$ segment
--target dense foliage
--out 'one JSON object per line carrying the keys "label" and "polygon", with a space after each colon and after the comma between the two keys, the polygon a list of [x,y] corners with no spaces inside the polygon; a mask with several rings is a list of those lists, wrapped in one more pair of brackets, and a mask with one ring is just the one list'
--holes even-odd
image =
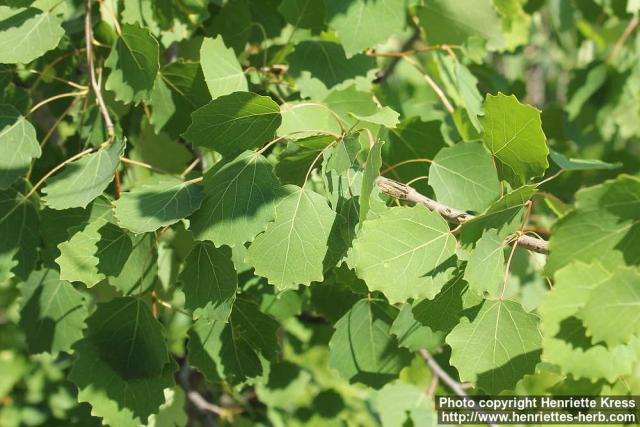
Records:
{"label": "dense foliage", "polygon": [[389,426],[434,424],[434,394],[640,394],[640,44],[637,0],[104,0],[5,0],[0,3],[0,426],[122,426],[245,425],[308,426],[318,425]]}

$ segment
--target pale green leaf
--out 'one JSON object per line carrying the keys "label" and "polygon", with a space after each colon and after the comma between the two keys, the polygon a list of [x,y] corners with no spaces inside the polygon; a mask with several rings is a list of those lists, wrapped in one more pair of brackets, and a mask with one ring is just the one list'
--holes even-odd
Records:
{"label": "pale green leaf", "polygon": [[279,290],[294,288],[301,284],[308,285],[313,281],[322,281],[324,269],[323,263],[328,253],[328,245],[330,234],[336,220],[336,213],[329,208],[326,198],[308,189],[290,185],[282,187],[287,195],[276,206],[275,221],[269,224],[265,232],[257,236],[249,248],[246,259],[255,269],[255,274],[264,277]]}
{"label": "pale green leaf", "polygon": [[451,364],[457,368],[461,381],[470,381],[486,392],[496,394],[504,390],[513,390],[517,382],[525,375],[533,372],[540,358],[541,336],[538,326],[539,319],[536,315],[525,312],[521,305],[512,301],[486,300],[480,310],[472,321],[464,317],[447,337],[446,341],[451,347]]}
{"label": "pale green leaf", "polygon": [[366,160],[366,164],[363,173],[362,181],[359,200],[359,217],[361,224],[367,217],[367,215],[371,207],[371,195],[375,186],[375,182],[379,175],[382,164],[382,160],[381,151],[384,141],[377,141],[370,149]]}
{"label": "pale green leaf", "polygon": [[485,115],[479,118],[484,129],[484,143],[496,159],[500,178],[508,181],[515,187],[525,184],[532,178],[543,175],[548,166],[547,157],[549,153],[541,123],[540,111],[529,105],[521,104],[514,95],[507,96],[499,92],[496,96],[488,94],[483,105]]}
{"label": "pale green leaf", "polygon": [[504,249],[506,245],[505,241],[499,237],[496,230],[490,229],[484,233],[482,237],[478,240],[474,249],[472,250],[465,269],[464,278],[472,289],[480,295],[488,295],[489,297],[496,298],[500,296],[505,272],[504,270],[505,262]]}
{"label": "pale green leaf", "polygon": [[213,99],[239,91],[247,91],[248,87],[247,80],[239,63],[232,49],[226,47],[221,36],[214,38],[205,38],[202,43],[200,51],[200,61],[205,80]]}
{"label": "pale green leaf", "polygon": [[135,233],[153,232],[163,226],[171,225],[186,217],[199,208],[203,198],[202,187],[196,184],[169,178],[161,178],[150,184],[144,184],[129,192],[123,192],[120,199],[115,202],[115,215],[118,225]]}
{"label": "pale green leaf", "polygon": [[595,343],[602,341],[606,342],[610,348],[616,345],[629,342],[631,338],[640,332],[640,272],[636,269],[622,268],[615,271],[613,275],[605,282],[592,289],[584,307],[578,315],[584,322],[587,332]]}
{"label": "pale green leaf", "polygon": [[112,223],[98,219],[73,235],[70,239],[59,244],[60,255],[55,261],[60,268],[60,276],[62,280],[83,282],[88,288],[93,286],[108,276],[115,276],[119,274],[131,253],[133,246],[130,236],[123,230]]}
{"label": "pale green leaf", "polygon": [[56,48],[65,32],[62,26],[62,20],[50,10],[44,11],[34,7],[14,8],[2,5],[0,9],[0,63],[28,63],[41,56],[50,50]]}
{"label": "pale green leaf", "polygon": [[477,143],[461,143],[450,147],[441,149],[434,158],[429,169],[429,184],[434,190],[437,200],[442,203],[459,209],[480,212],[489,207],[500,195],[500,184],[490,155],[482,145]]}
{"label": "pale green leaf", "polygon": [[217,98],[194,112],[192,116],[192,123],[183,135],[191,144],[215,150],[225,156],[232,156],[240,153],[246,149],[257,147],[273,139],[276,130],[280,125],[281,119],[279,106],[269,97],[247,92],[235,92],[235,93]]}
{"label": "pale green leaf", "polygon": [[433,331],[430,327],[423,325],[420,321],[416,320],[412,311],[412,307],[410,303],[405,303],[393,323],[390,332],[397,337],[399,347],[404,347],[412,351],[417,351],[421,349],[428,349],[440,347],[442,343],[442,335]]}
{"label": "pale green leaf", "polygon": [[373,399],[373,407],[380,415],[382,427],[402,427],[408,424],[417,427],[437,426],[437,415],[434,409],[431,401],[421,388],[415,385],[398,381],[386,385],[376,393]]}
{"label": "pale green leaf", "polygon": [[186,412],[186,398],[185,393],[182,388],[177,386],[173,388],[165,388],[164,391],[165,402],[160,406],[157,414],[153,414],[149,417],[147,427],[179,427],[186,426],[189,420],[188,414]]}
{"label": "pale green leaf", "polygon": [[405,25],[405,0],[379,0],[371,3],[365,0],[356,0],[346,3],[342,0],[327,0],[327,14],[329,26],[335,30],[346,51],[348,57],[386,41],[393,34],[402,31]]}
{"label": "pale green leaf", "polygon": [[640,179],[632,176],[623,175],[599,185],[581,190],[577,193],[575,210],[564,216],[553,225],[549,246],[550,255],[545,268],[551,274],[574,259],[589,263],[594,260],[599,260],[606,266],[623,262],[629,265],[638,265],[640,261],[640,226],[638,222],[640,218]]}
{"label": "pale green leaf", "polygon": [[556,272],[554,276],[554,287],[546,294],[539,309],[541,317],[541,328],[543,335],[543,347],[542,360],[559,366],[563,374],[571,375],[577,379],[584,378],[594,381],[604,378],[611,382],[624,375],[629,375],[637,358],[634,348],[626,345],[615,345],[610,348],[600,343],[593,343],[586,335],[586,330],[577,316],[582,311],[590,297],[592,291],[611,279],[613,274],[596,261],[590,265],[578,261],[574,261]]}
{"label": "pale green leaf", "polygon": [[114,92],[116,99],[125,103],[138,102],[149,99],[159,67],[159,47],[158,43],[148,30],[136,25],[126,24],[122,26],[122,31],[105,62],[105,66],[112,69],[105,83],[106,89]]}
{"label": "pale green leaf", "polygon": [[17,178],[26,174],[33,159],[41,156],[41,150],[39,144],[36,138],[36,129],[13,106],[5,104],[0,104],[0,189],[4,190],[8,188],[15,182]]}
{"label": "pale green leaf", "polygon": [[391,303],[404,302],[411,298],[417,299],[425,297],[433,298],[449,279],[455,263],[455,237],[450,233],[448,225],[442,217],[419,205],[411,208],[405,207],[392,208],[381,214],[377,219],[365,221],[353,245],[353,265],[358,276],[365,281],[370,291],[382,291]]}
{"label": "pale green leaf", "polygon": [[45,195],[42,200],[49,207],[57,210],[78,207],[85,207],[105,190],[114,177],[115,172],[120,162],[120,157],[124,154],[125,141],[117,139],[104,148],[100,148],[97,152],[86,155],[77,160],[65,165],[61,171],[50,178],[42,191]]}
{"label": "pale green leaf", "polygon": [[251,151],[246,151],[230,162],[215,166],[205,174],[204,185],[205,197],[201,208],[190,217],[190,227],[197,239],[213,241],[217,246],[226,245],[233,247],[252,241],[255,236],[265,229],[267,225],[275,217],[275,203],[281,195],[279,183],[273,172],[272,167],[264,156]]}

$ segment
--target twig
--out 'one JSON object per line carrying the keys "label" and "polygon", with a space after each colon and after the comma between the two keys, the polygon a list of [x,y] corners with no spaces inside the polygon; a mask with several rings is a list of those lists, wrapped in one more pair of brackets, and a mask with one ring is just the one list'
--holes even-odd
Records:
{"label": "twig", "polygon": [[233,415],[233,411],[210,402],[203,397],[200,393],[191,388],[189,378],[191,369],[185,360],[177,376],[178,383],[183,389],[188,399],[193,405],[198,410],[205,413],[212,413],[224,420],[232,420]]}
{"label": "twig", "polygon": [[86,95],[88,91],[80,91],[76,92],[72,92],[59,94],[46,99],[33,106],[25,115],[28,116],[43,106],[51,102],[62,98],[71,97],[78,97]]}
{"label": "twig", "polygon": [[42,177],[31,189],[24,197],[25,200],[35,193],[40,186],[52,175],[63,167],[67,164],[93,151],[93,148],[90,148],[79,153],[64,161],[55,167]]}
{"label": "twig", "polygon": [[60,116],[56,120],[52,126],[49,129],[42,140],[40,144],[41,149],[46,144],[53,134],[54,132],[62,121],[66,117],[69,112],[75,105],[79,98],[75,98]]}
{"label": "twig", "polygon": [[[444,205],[419,193],[413,188],[405,184],[383,177],[378,177],[376,182],[379,188],[382,192],[395,198],[421,204],[444,217],[449,222],[455,224],[461,224],[469,221],[475,218],[475,216],[466,212]],[[548,242],[542,239],[526,235],[521,235],[517,241],[519,246],[534,252],[544,254],[548,254]]]}
{"label": "twig", "polygon": [[193,161],[188,166],[180,175],[181,178],[184,179],[184,177],[192,171],[200,162],[200,158],[197,158]]}
{"label": "twig", "polygon": [[[422,349],[418,352],[424,360],[432,371],[434,375],[444,382],[449,388],[452,391],[457,395],[464,398],[471,399],[465,391],[462,384],[453,379],[435,360],[427,350]],[[488,423],[489,426],[494,427],[498,427],[498,424]]]}
{"label": "twig", "polygon": [[467,393],[463,389],[461,384],[452,378],[435,360],[429,352],[425,349],[420,349],[419,353],[426,362],[434,374],[446,384],[449,389],[459,396],[464,397],[468,397]]}
{"label": "twig", "polygon": [[[376,75],[374,82],[378,84],[382,84],[391,76],[398,64],[402,56],[395,56],[384,69],[380,70]],[[403,44],[400,49],[401,52],[405,51],[410,50],[413,45],[420,37],[420,32],[417,28],[410,37]]]}
{"label": "twig", "polygon": [[92,22],[91,17],[91,6],[92,0],[85,0],[85,42],[87,62],[89,70],[91,86],[100,110],[103,117],[109,138],[112,139],[114,135],[114,125],[111,119],[107,108],[101,93],[101,89],[96,79],[94,63],[93,46],[92,42],[93,38]]}
{"label": "twig", "polygon": [[383,175],[387,173],[396,169],[397,167],[413,163],[432,163],[434,162],[430,159],[423,158],[421,159],[413,159],[402,161],[393,165],[390,166],[383,170],[380,174]]}
{"label": "twig", "polygon": [[615,58],[619,52],[625,42],[631,33],[638,25],[638,17],[634,16],[630,21],[620,37],[615,44],[610,54],[607,59],[607,63],[610,64]]}
{"label": "twig", "polygon": [[418,53],[425,52],[429,52],[437,50],[444,50],[454,57],[455,57],[455,53],[453,53],[452,49],[462,49],[462,46],[458,45],[438,44],[439,45],[434,45],[416,48],[408,50],[392,52],[378,52],[370,51],[366,52],[366,56],[379,57],[394,57],[413,56]]}
{"label": "twig", "polygon": [[[47,77],[51,78],[51,79],[65,83],[71,86],[81,90],[86,90],[89,88],[87,87],[79,84],[56,76],[48,75]],[[34,69],[27,69],[24,71],[41,76],[44,76],[44,73],[36,70]]]}
{"label": "twig", "polygon": [[501,293],[499,298],[500,302],[504,300],[504,296],[507,288],[510,267],[516,250],[518,245],[518,239],[514,239],[514,242],[507,261],[504,271]]}

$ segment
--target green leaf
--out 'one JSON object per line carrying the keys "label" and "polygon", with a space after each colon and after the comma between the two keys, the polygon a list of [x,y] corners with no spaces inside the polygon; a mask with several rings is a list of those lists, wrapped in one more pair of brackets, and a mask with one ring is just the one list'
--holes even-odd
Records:
{"label": "green leaf", "polygon": [[239,63],[232,49],[226,47],[221,36],[214,38],[205,38],[202,43],[200,51],[200,61],[205,80],[213,99],[239,91],[248,91],[248,87],[247,80]]}
{"label": "green leaf", "polygon": [[491,50],[500,49],[504,44],[503,35],[501,31],[501,22],[491,1],[487,0],[460,0],[453,2],[445,0],[431,0],[419,9],[417,15],[422,26],[426,31],[429,44],[463,45],[468,41],[470,37],[480,37],[487,41],[487,47]]}
{"label": "green leaf", "polygon": [[187,128],[191,123],[191,113],[206,104],[211,100],[200,63],[179,60],[163,66],[158,73],[148,102],[152,109],[150,121],[156,133],[162,130],[168,134],[174,139],[178,138]]}
{"label": "green leaf", "polygon": [[623,165],[620,163],[609,163],[596,159],[582,159],[568,158],[558,152],[551,150],[550,155],[551,159],[562,169],[571,171],[572,170],[610,170],[619,168]]}
{"label": "green leaf", "polygon": [[145,422],[148,416],[157,412],[160,405],[165,401],[163,390],[174,385],[175,362],[170,358],[160,323],[154,318],[148,306],[138,298],[127,297],[114,299],[107,303],[99,304],[96,310],[87,321],[86,338],[74,346],[77,356],[73,364],[69,377],[79,388],[78,400],[90,403],[93,408],[93,414],[104,418],[106,424],[132,426]]}
{"label": "green leaf", "polygon": [[380,169],[382,165],[382,160],[381,151],[384,141],[377,141],[370,149],[367,158],[363,174],[359,200],[359,213],[360,223],[366,219],[371,206],[371,194],[375,185],[375,181],[380,174]]}
{"label": "green leaf", "polygon": [[576,88],[570,93],[570,101],[566,104],[565,109],[568,114],[569,120],[574,120],[579,114],[588,100],[606,83],[608,66],[602,63],[592,68],[587,73],[579,73],[580,77],[584,77],[584,78],[577,87],[572,82],[572,86]]}
{"label": "green leaf", "polygon": [[234,49],[236,55],[240,55],[244,51],[252,29],[251,23],[253,19],[248,0],[235,0],[237,1],[226,2],[214,19],[212,19],[209,28],[209,33],[215,36],[219,34],[223,37],[226,45]]}
{"label": "green leaf", "polygon": [[133,248],[132,240],[126,232],[107,220],[100,218],[88,225],[82,230],[76,233],[68,240],[58,245],[60,256],[54,261],[60,266],[60,275],[63,280],[83,282],[88,288],[93,286],[108,276],[117,276],[122,270]]}
{"label": "green leaf", "polygon": [[461,273],[457,273],[456,277],[449,281],[433,299],[425,299],[415,304],[412,311],[415,319],[422,324],[426,326],[443,338],[459,323],[461,316],[469,317],[471,313],[476,312],[480,304],[485,300],[476,293],[471,291],[468,283],[463,280]]}
{"label": "green leaf", "polygon": [[5,104],[0,104],[0,190],[4,190],[8,188],[15,182],[17,178],[26,174],[33,158],[39,158],[42,152],[36,137],[36,129],[13,106]]}
{"label": "green leaf", "polygon": [[273,173],[272,167],[264,156],[251,151],[246,151],[231,161],[214,167],[205,174],[204,185],[205,197],[201,208],[192,215],[190,228],[198,240],[210,240],[218,246],[225,245],[233,247],[252,241],[257,234],[264,230],[275,215],[275,203],[281,195],[279,182]]}
{"label": "green leaf", "polygon": [[325,198],[310,190],[291,185],[283,187],[286,195],[276,206],[275,221],[269,224],[265,232],[257,236],[249,248],[246,259],[255,269],[255,274],[264,277],[279,290],[294,288],[301,284],[308,285],[313,281],[322,281],[324,268],[323,263],[328,253],[329,237],[336,218],[335,212],[330,209]]}
{"label": "green leaf", "polygon": [[141,101],[149,100],[159,67],[159,47],[158,43],[148,30],[135,25],[126,24],[122,26],[122,31],[105,62],[105,66],[112,70],[104,85],[106,89],[114,92],[116,100],[122,101],[126,104],[133,102],[137,104]]}
{"label": "green leaf", "polygon": [[0,63],[8,64],[13,63],[28,63],[38,58],[50,50],[56,48],[65,32],[62,26],[62,20],[54,14],[52,10],[41,10],[35,7],[28,7],[14,8],[6,6],[0,6]]}
{"label": "green leaf", "polygon": [[[133,148],[128,154],[130,158],[146,163],[158,169],[168,173],[179,174],[187,167],[193,156],[185,144],[181,144],[173,140],[166,133],[155,134],[151,126],[145,124],[142,128],[141,134],[131,140]],[[137,168],[130,172],[142,173],[148,171]],[[190,122],[190,117],[187,112],[188,121],[184,125],[184,129]],[[174,125],[172,119],[170,126],[175,126],[180,127],[176,124]]]}
{"label": "green leaf", "polygon": [[613,347],[617,344],[626,343],[640,331],[640,272],[636,269],[624,268],[618,270],[605,282],[592,289],[585,305],[579,315],[583,320],[588,333],[596,343],[602,341],[606,342],[609,347]]}
{"label": "green leaf", "polygon": [[375,58],[360,54],[347,58],[342,44],[326,41],[303,41],[295,46],[295,51],[287,56],[287,61],[290,66],[289,72],[293,77],[298,79],[307,74],[317,79],[329,90],[342,83],[350,81],[360,76],[365,77],[370,70],[375,68]]}
{"label": "green leaf", "polygon": [[332,91],[324,100],[323,103],[340,116],[342,120],[354,126],[358,125],[361,121],[382,125],[389,128],[393,128],[398,124],[399,114],[395,111],[388,107],[381,107],[375,101],[372,93],[359,90],[354,84],[346,88]]}
{"label": "green leaf", "polygon": [[489,207],[500,195],[500,184],[491,157],[480,143],[461,143],[450,147],[441,149],[433,160],[429,169],[429,184],[434,190],[437,200],[443,204],[467,211],[468,210],[480,212]]}
{"label": "green leaf", "polygon": [[461,381],[470,381],[486,392],[496,394],[504,390],[513,390],[517,382],[525,375],[532,372],[539,361],[541,342],[541,336],[538,326],[539,320],[536,315],[525,312],[521,305],[513,301],[486,300],[472,322],[464,317],[447,337],[446,341],[451,347],[451,364],[457,368]]}
{"label": "green leaf", "polygon": [[182,388],[176,386],[173,388],[165,388],[164,391],[165,402],[160,406],[157,414],[153,414],[148,418],[149,422],[147,427],[171,427],[186,426],[189,419],[186,410],[186,398],[185,393]]}
{"label": "green leaf", "polygon": [[353,168],[357,163],[357,156],[362,149],[359,139],[359,133],[350,134],[341,139],[334,147],[326,164],[326,168],[334,171],[338,174],[342,174]]}
{"label": "green leaf", "polygon": [[236,155],[244,150],[259,146],[273,139],[276,130],[281,124],[280,108],[270,97],[257,95],[249,92],[235,92],[235,93],[217,98],[194,112],[192,116],[192,123],[183,136],[192,144],[217,151],[226,157]]}
{"label": "green leaf", "polygon": [[412,307],[410,303],[406,303],[402,307],[398,315],[394,321],[390,330],[391,333],[396,336],[399,346],[403,347],[415,352],[421,349],[437,347],[441,346],[441,334],[436,333],[419,321],[415,319],[412,311]]}
{"label": "green leaf", "polygon": [[135,233],[153,232],[163,226],[171,225],[186,217],[199,208],[203,198],[202,189],[200,185],[169,178],[161,178],[150,184],[144,184],[129,192],[123,192],[120,199],[116,201],[114,214],[118,221],[118,225]]}
{"label": "green leaf", "polygon": [[408,350],[398,347],[397,340],[390,334],[390,329],[398,310],[377,300],[361,299],[335,324],[335,331],[329,343],[330,353],[329,364],[351,383],[359,382],[378,389],[388,382],[396,378],[401,369],[405,367],[411,359],[411,355]]}
{"label": "green leaf", "polygon": [[147,378],[162,375],[166,365],[170,363],[170,358],[161,325],[153,316],[148,306],[141,299],[130,297],[112,299],[109,303],[99,304],[97,309],[87,320],[87,338],[96,348],[100,353],[100,359],[112,368],[122,378],[126,380]]}
{"label": "green leaf", "polygon": [[481,215],[476,216],[475,218],[462,224],[460,240],[466,246],[476,242],[483,234],[487,230],[495,229],[498,233],[498,237],[505,238],[510,234],[519,229],[522,223],[525,208],[525,204],[534,194],[537,190],[537,187],[533,185],[527,185],[507,193],[495,202]]}
{"label": "green leaf", "polygon": [[505,263],[504,250],[506,243],[503,239],[499,237],[496,230],[490,229],[484,233],[482,237],[478,240],[475,247],[472,251],[465,269],[464,278],[469,284],[470,288],[480,295],[486,295],[492,298],[499,298],[505,273],[504,269]]}
{"label": "green leaf", "polygon": [[591,295],[591,291],[610,280],[613,274],[597,262],[590,265],[575,260],[556,272],[554,286],[545,296],[539,309],[541,317],[541,328],[543,335],[543,347],[542,360],[559,366],[563,374],[571,375],[577,379],[584,378],[595,381],[602,377],[613,383],[618,377],[630,374],[637,357],[634,348],[624,345],[617,345],[609,348],[601,343],[594,344],[586,335],[585,328],[576,316],[582,311]]}
{"label": "green leaf", "polygon": [[432,403],[429,399],[425,397],[424,391],[415,385],[398,381],[386,385],[376,393],[373,399],[373,406],[380,416],[383,427],[401,427],[407,425],[411,425],[417,427],[425,427],[437,425],[437,416]]}
{"label": "green leaf", "polygon": [[234,303],[238,286],[237,274],[231,259],[231,252],[228,247],[217,248],[209,242],[197,243],[186,259],[184,268],[179,277],[185,296],[185,307],[193,312],[197,318],[201,314],[213,320],[227,321]]}
{"label": "green leaf", "polygon": [[56,354],[60,351],[70,352],[72,345],[83,337],[82,333],[88,313],[84,296],[79,292],[68,282],[60,280],[58,272],[52,269],[43,269],[31,273],[25,282],[19,285],[22,299],[20,314],[20,327],[24,330],[29,352],[33,354],[45,352]]}
{"label": "green leaf", "polygon": [[[69,379],[78,386],[78,402],[88,402],[92,408],[92,415],[103,418],[104,423],[115,426],[134,427],[144,424],[149,416],[158,412],[159,408],[166,401],[162,390],[175,385],[174,376],[177,366],[174,361],[166,364],[161,375],[144,378],[128,379],[124,378],[108,364],[101,359],[102,354],[89,339],[84,339],[74,346],[77,357],[72,366]],[[144,399],[139,398],[144,395]]]}
{"label": "green leaf", "polygon": [[24,198],[30,188],[29,184],[21,181],[16,183],[8,189],[0,192],[0,282],[6,281],[14,275],[24,280],[34,268],[38,260],[38,248],[40,239],[38,231],[39,225],[38,210],[36,199],[32,198],[28,199]]}
{"label": "green leaf", "polygon": [[[442,134],[440,121],[423,121],[418,117],[412,117],[402,121],[396,128],[389,130],[389,142],[384,146],[382,155],[385,162],[390,166],[410,159],[433,159],[439,150],[447,146]],[[427,176],[431,164],[425,163],[409,163],[396,168],[393,177],[403,182],[408,182],[416,178]],[[420,180],[411,186],[424,193],[426,186]]]}
{"label": "green leaf", "polygon": [[329,24],[336,32],[345,49],[347,56],[350,57],[357,53],[386,41],[392,34],[402,31],[405,25],[405,0],[381,0],[374,2],[368,2],[364,0],[354,0],[346,4],[341,0],[327,0],[327,16]]}
{"label": "green leaf", "polygon": [[116,170],[120,162],[120,158],[124,153],[125,144],[123,140],[117,139],[104,148],[100,148],[97,152],[86,155],[64,166],[62,171],[50,178],[42,191],[45,195],[42,200],[48,207],[59,210],[77,207],[85,208],[88,204],[102,193],[113,179]]}
{"label": "green leaf", "polygon": [[324,20],[326,13],[326,9],[324,0],[283,0],[281,4],[278,6],[278,10],[288,23],[292,24],[295,28],[304,28],[318,30],[324,28]]}
{"label": "green leaf", "polygon": [[[114,271],[108,274],[108,280],[111,285],[125,295],[140,295],[147,291],[154,285],[158,268],[157,263],[156,239],[153,232],[145,234],[131,237],[132,244],[132,248],[126,259],[121,266],[115,263],[113,264],[119,267]],[[100,266],[106,263],[101,260]],[[106,264],[110,266],[108,259]]]}
{"label": "green leaf", "polygon": [[589,263],[594,260],[600,260],[605,266],[623,263],[637,266],[640,262],[640,237],[638,220],[640,216],[640,179],[626,175],[622,175],[617,178],[596,186],[580,190],[576,196],[575,210],[558,220],[553,226],[549,246],[550,255],[545,268],[547,272],[552,273],[573,260],[577,260]]}
{"label": "green leaf", "polygon": [[500,178],[508,181],[515,187],[519,187],[527,182],[532,178],[543,175],[548,166],[547,157],[549,153],[546,143],[546,138],[542,129],[540,111],[529,105],[521,104],[514,95],[507,96],[499,92],[497,96],[487,95],[483,106],[485,114],[480,120],[484,130],[484,143],[496,159]]}
{"label": "green leaf", "polygon": [[259,376],[263,373],[262,359],[272,360],[278,347],[276,334],[279,324],[272,318],[260,312],[257,305],[253,302],[243,297],[239,297],[234,304],[228,323],[218,320],[213,320],[203,316],[197,320],[189,334],[188,355],[190,364],[202,372],[209,381],[215,381],[219,378],[223,378],[232,384],[238,384]]}
{"label": "green leaf", "polygon": [[365,221],[353,245],[353,265],[358,276],[366,282],[369,289],[383,292],[391,303],[404,302],[411,298],[417,299],[425,297],[433,298],[450,278],[451,270],[455,265],[455,239],[449,230],[448,225],[442,217],[419,205],[411,208],[405,207],[392,208],[383,213],[376,219]]}

